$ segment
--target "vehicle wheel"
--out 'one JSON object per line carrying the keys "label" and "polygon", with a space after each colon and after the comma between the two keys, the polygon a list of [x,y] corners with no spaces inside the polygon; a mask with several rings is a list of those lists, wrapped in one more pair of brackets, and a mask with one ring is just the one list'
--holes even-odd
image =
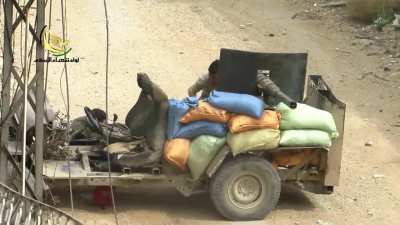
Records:
{"label": "vehicle wheel", "polygon": [[209,192],[212,200],[217,210],[226,218],[232,220],[261,220],[275,208],[280,196],[281,187],[280,178],[277,172],[267,160],[254,156],[239,156],[223,164],[211,180]]}

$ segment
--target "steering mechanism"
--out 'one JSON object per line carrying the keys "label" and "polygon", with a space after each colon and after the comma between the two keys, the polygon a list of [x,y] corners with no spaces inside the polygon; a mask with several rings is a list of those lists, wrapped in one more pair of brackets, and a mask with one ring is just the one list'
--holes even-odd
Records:
{"label": "steering mechanism", "polygon": [[87,119],[89,126],[96,132],[100,134],[103,134],[103,131],[97,118],[93,112],[89,107],[85,106],[84,109]]}

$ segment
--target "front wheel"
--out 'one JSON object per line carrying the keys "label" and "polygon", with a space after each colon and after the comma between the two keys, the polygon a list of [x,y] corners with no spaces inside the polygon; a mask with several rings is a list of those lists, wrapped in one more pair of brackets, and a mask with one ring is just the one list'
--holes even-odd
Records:
{"label": "front wheel", "polygon": [[210,196],[217,210],[226,218],[232,220],[259,220],[264,219],[266,215],[274,209],[279,199],[281,188],[280,178],[277,172],[267,160],[254,156],[239,156],[223,164],[212,179],[210,185]]}

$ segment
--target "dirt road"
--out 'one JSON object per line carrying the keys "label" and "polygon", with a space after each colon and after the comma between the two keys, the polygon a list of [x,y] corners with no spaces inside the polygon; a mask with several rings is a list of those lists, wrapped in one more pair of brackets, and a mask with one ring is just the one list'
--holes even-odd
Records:
{"label": "dirt road", "polygon": [[[390,125],[400,120],[400,84],[372,78],[360,80],[356,78],[367,72],[379,70],[374,56],[370,57],[360,50],[359,46],[352,44],[352,35],[336,31],[334,27],[324,26],[324,21],[291,19],[298,9],[281,0],[270,1],[254,0],[245,1],[231,0],[222,1],[208,0],[201,1],[179,0],[111,0],[109,4],[111,45],[110,60],[110,111],[118,113],[122,120],[139,95],[134,76],[139,71],[147,72],[171,97],[184,97],[188,86],[201,74],[205,72],[210,61],[218,57],[221,47],[248,50],[275,52],[309,52],[308,74],[322,74],[339,98],[348,104],[341,183],[332,195],[322,196],[288,190],[284,191],[278,206],[264,221],[242,223],[226,222],[217,213],[206,195],[185,198],[172,189],[164,188],[152,191],[142,188],[131,190],[117,190],[117,205],[121,224],[306,224],[397,224],[400,219],[400,172],[400,140],[400,127]],[[73,49],[71,56],[79,56],[81,60],[78,64],[69,63],[72,110],[73,116],[83,115],[82,106],[104,107],[105,35],[105,25],[103,5],[99,0],[70,0],[68,4],[68,36],[72,43]],[[90,190],[75,190],[76,215],[87,224],[114,224],[112,210],[100,210],[90,204]],[[63,105],[59,90],[59,75],[62,68],[57,65],[51,67],[49,94],[55,105],[62,109]],[[53,22],[56,26],[61,23],[59,15]],[[373,141],[372,147],[363,146],[366,141]],[[400,81],[399,71],[391,71]],[[69,203],[64,203],[66,210]],[[60,7],[55,5],[57,12]]]}

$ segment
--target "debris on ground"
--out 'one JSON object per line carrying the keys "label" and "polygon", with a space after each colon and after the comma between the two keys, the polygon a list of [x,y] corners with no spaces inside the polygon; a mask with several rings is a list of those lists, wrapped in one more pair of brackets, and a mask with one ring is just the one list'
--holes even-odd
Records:
{"label": "debris on ground", "polygon": [[351,54],[351,52],[349,51],[338,48],[335,48],[336,51],[341,52],[347,54]]}
{"label": "debris on ground", "polygon": [[377,179],[386,177],[382,174],[375,174],[374,173],[373,178]]}
{"label": "debris on ground", "polygon": [[374,44],[374,41],[369,39],[360,39],[359,42],[362,47],[362,48],[366,49],[365,48]]}
{"label": "debris on ground", "polygon": [[383,70],[386,72],[391,71],[390,67],[388,66],[384,66]]}
{"label": "debris on ground", "polygon": [[323,221],[319,219],[319,220],[316,221],[316,225],[332,225],[332,223],[330,223]]}
{"label": "debris on ground", "polygon": [[391,124],[392,127],[400,127],[400,121],[396,122],[398,123]]}
{"label": "debris on ground", "polygon": [[394,26],[396,30],[400,30],[400,14],[395,14],[395,21],[394,19],[392,25]]}
{"label": "debris on ground", "polygon": [[373,146],[373,142],[371,141],[367,141],[366,143],[365,141],[365,146],[369,147]]}
{"label": "debris on ground", "polygon": [[320,7],[335,7],[344,6],[348,3],[345,1],[330,1],[332,2],[328,2],[326,3],[320,4]]}

